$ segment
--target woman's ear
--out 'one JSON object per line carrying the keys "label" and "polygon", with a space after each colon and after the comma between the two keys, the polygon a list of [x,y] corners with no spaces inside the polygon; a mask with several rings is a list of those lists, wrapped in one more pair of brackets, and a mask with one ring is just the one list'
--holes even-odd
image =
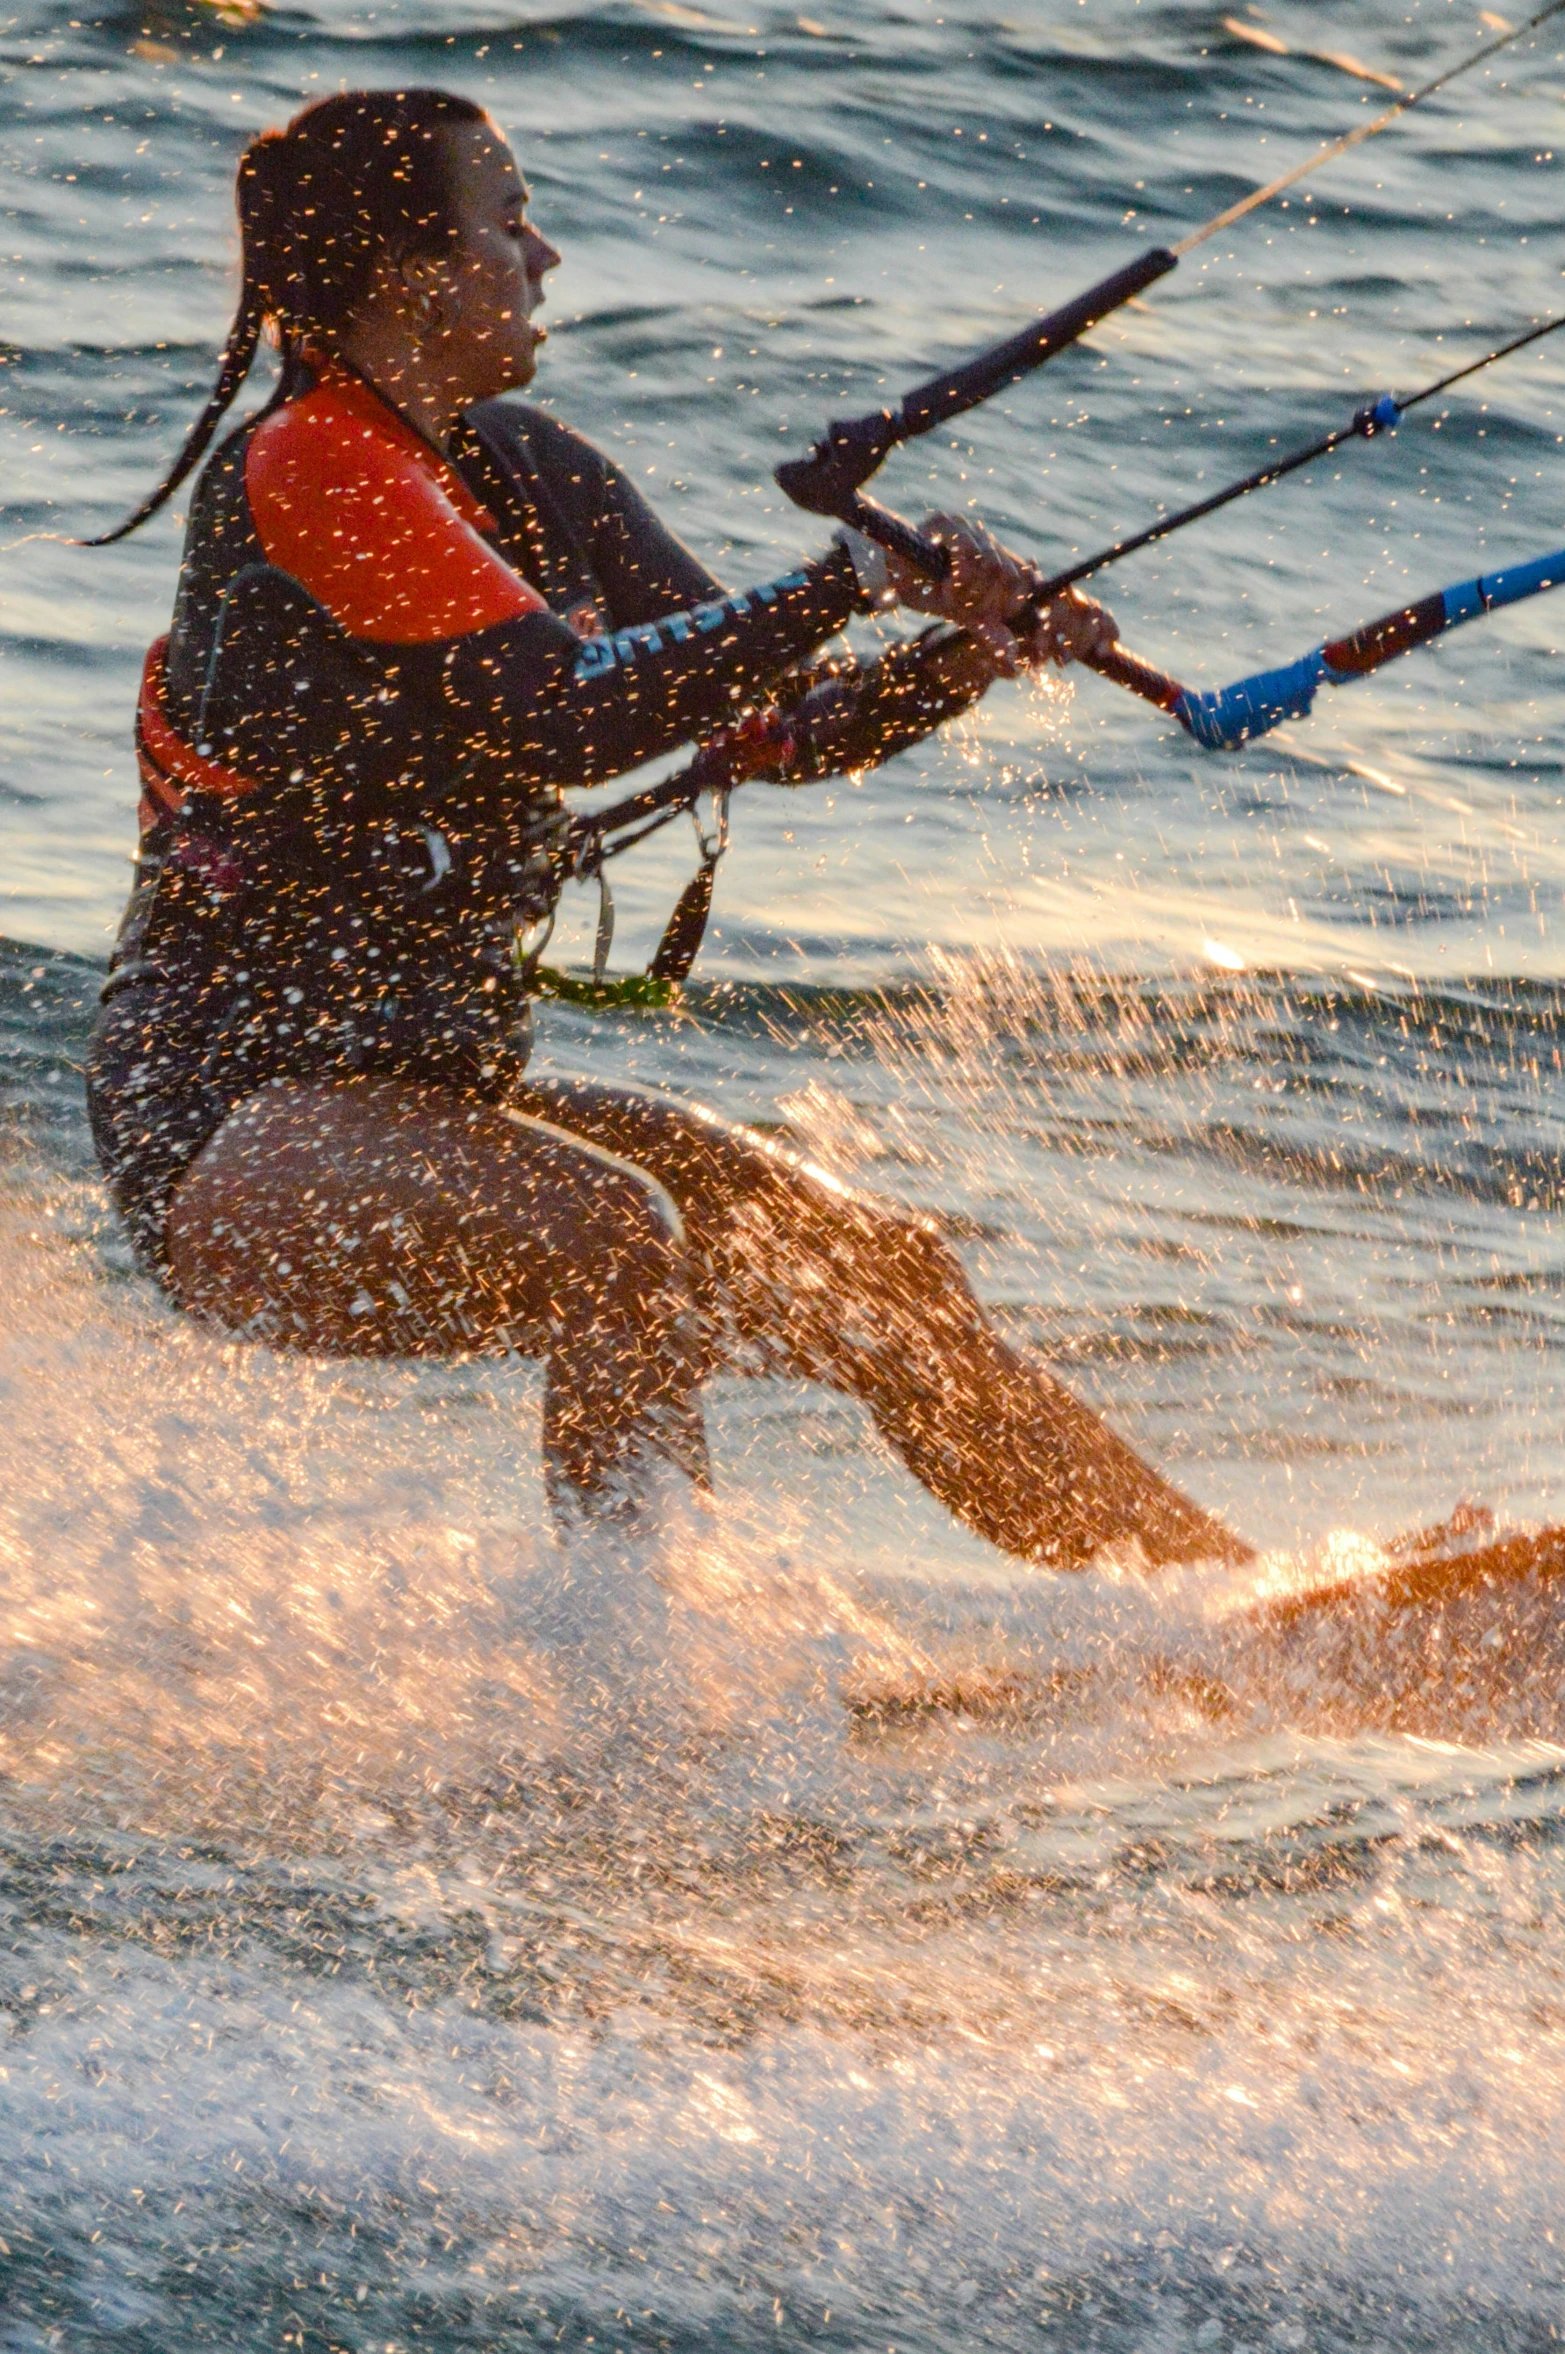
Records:
{"label": "woman's ear", "polygon": [[446,273],[439,258],[428,255],[417,255],[407,257],[393,265],[401,296],[400,308],[422,329],[432,329],[440,324],[443,297],[446,286]]}

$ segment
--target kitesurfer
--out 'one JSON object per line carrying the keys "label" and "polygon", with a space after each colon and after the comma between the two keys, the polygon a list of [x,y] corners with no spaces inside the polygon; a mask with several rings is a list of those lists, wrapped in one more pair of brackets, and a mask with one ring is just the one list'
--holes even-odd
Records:
{"label": "kitesurfer", "polygon": [[1151,1560],[1243,1550],[989,1323],[932,1222],[841,1184],[694,1104],[564,1079],[527,1079],[526,969],[513,944],[558,895],[562,788],[602,780],[721,723],[868,608],[900,602],[951,622],[895,735],[904,742],[1028,662],[1067,659],[1113,641],[1110,617],[1074,595],[1052,604],[1024,642],[1009,633],[1021,568],[976,525],[932,518],[953,559],[938,589],[852,535],[758,587],[731,594],[663,527],[617,467],[547,414],[501,400],[533,378],[543,277],[556,263],[505,141],[481,110],[448,92],[348,92],[252,143],[238,169],[244,284],[216,388],[177,465],[121,531],[153,513],[202,456],[268,330],[283,360],[275,397],[220,445],[195,487],[172,626],[148,658],[137,727],[144,791],[138,871],[92,1043],[88,1088],[99,1158],[141,1258],[185,1310],[282,1348],[377,1356],[535,1350],[548,1358],[543,1440],[551,1494],[566,1512],[618,1502],[658,1458],[705,1481],[699,1382],[719,1362],[822,1379],[863,1400],[900,1458],[967,1524],[1018,1554],[1065,1566],[1134,1540]]}

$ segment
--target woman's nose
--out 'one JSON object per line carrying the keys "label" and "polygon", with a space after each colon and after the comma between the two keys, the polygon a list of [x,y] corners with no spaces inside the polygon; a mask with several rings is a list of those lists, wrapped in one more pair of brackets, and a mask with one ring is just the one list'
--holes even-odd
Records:
{"label": "woman's nose", "polygon": [[533,226],[528,223],[526,254],[527,273],[531,279],[538,280],[560,263],[562,254]]}

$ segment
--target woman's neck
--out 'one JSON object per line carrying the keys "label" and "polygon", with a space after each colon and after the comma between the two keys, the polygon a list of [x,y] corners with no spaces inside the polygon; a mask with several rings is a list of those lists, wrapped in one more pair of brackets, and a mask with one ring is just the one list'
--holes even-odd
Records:
{"label": "woman's neck", "polygon": [[334,337],[327,352],[371,386],[399,415],[438,450],[444,452],[450,434],[467,403],[458,387],[437,378],[428,366],[428,353],[405,333],[399,321],[380,326],[373,318],[353,322]]}

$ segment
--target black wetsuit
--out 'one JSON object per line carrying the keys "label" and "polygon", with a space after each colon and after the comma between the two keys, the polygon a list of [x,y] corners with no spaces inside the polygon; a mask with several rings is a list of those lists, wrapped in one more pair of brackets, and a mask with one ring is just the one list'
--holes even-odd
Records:
{"label": "black wetsuit", "polygon": [[[658,520],[625,475],[578,435],[532,407],[489,402],[468,413],[446,462],[356,378],[323,374],[234,433],[205,468],[193,502],[171,634],[150,656],[138,730],[145,793],[138,870],[89,1055],[89,1102],[100,1161],[143,1264],[162,1273],[167,1202],[188,1164],[238,1102],[272,1080],[354,1072],[402,1075],[501,1100],[524,1068],[530,1036],[515,925],[545,915],[557,894],[561,787],[602,780],[708,730],[831,637],[863,603],[843,550],[731,596]],[[949,697],[902,731],[908,741],[953,707]]]}

